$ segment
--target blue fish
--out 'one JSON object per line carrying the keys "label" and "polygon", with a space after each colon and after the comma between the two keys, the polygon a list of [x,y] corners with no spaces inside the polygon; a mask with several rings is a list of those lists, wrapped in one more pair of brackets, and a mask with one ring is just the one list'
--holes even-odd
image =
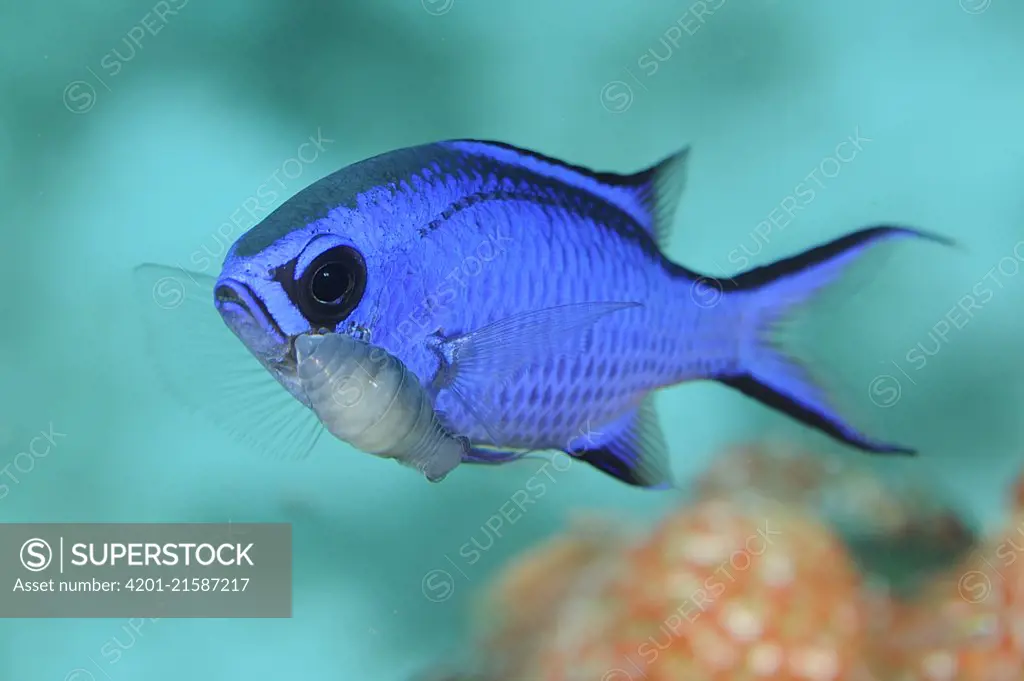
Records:
{"label": "blue fish", "polygon": [[[259,361],[249,366],[276,379],[272,396],[244,386],[252,373],[237,371],[245,397],[225,392],[236,360],[226,359],[209,370],[222,379],[220,389],[197,395],[195,367],[168,371],[180,393],[255,442],[290,457],[305,457],[321,430],[296,379],[295,339],[302,334],[331,331],[369,340],[402,360],[427,389],[445,426],[471,440],[467,463],[502,464],[536,451],[561,450],[627,484],[651,489],[672,486],[668,449],[653,408],[652,396],[658,389],[700,379],[719,382],[861,451],[882,454],[914,454],[913,450],[863,435],[835,405],[812,371],[781,342],[780,329],[877,245],[917,239],[952,245],[945,237],[902,226],[870,226],[788,258],[723,279],[702,274],[669,260],[664,251],[686,180],[687,147],[634,174],[596,172],[501,142],[451,140],[392,151],[343,168],[303,189],[237,240],[227,252],[218,278],[148,264],[137,269],[147,283],[177,278],[204,310],[216,309],[225,325]],[[195,327],[185,325],[184,344],[194,340]]]}

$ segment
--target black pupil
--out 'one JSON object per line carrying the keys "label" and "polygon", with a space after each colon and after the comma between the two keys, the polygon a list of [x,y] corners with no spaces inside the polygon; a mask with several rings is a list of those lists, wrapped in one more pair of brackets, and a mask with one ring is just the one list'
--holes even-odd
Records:
{"label": "black pupil", "polygon": [[366,286],[367,270],[365,261],[357,250],[348,246],[340,246],[324,250],[309,263],[298,280],[284,276],[289,297],[293,300],[309,323],[318,326],[333,328],[352,313],[361,302]]}
{"label": "black pupil", "polygon": [[351,271],[342,262],[330,262],[323,265],[316,271],[310,284],[312,296],[319,302],[323,304],[338,304],[354,286],[354,280]]}

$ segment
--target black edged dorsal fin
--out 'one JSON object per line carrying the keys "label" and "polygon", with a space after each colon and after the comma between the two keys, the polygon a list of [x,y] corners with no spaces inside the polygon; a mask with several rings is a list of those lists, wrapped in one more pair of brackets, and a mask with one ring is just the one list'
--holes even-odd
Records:
{"label": "black edged dorsal fin", "polygon": [[623,210],[647,230],[661,248],[666,248],[686,182],[689,147],[685,147],[644,169],[632,174],[621,174],[609,172],[598,172],[529,150],[505,143],[485,140],[462,139],[449,141],[442,144],[470,154],[486,156],[498,162],[513,165],[565,183],[591,193]]}

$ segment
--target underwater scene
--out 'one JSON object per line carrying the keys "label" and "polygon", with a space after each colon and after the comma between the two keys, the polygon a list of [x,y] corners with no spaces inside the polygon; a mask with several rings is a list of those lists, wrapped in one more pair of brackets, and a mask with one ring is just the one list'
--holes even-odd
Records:
{"label": "underwater scene", "polygon": [[0,163],[4,241],[0,437],[0,681],[757,681],[1024,681],[1024,5],[998,0],[786,3],[775,0],[524,1],[414,0],[294,2],[115,1],[4,6]]}

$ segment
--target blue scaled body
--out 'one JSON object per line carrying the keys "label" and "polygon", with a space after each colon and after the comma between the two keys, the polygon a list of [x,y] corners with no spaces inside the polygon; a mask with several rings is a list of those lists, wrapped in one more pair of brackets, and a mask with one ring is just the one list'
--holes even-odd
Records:
{"label": "blue scaled body", "polygon": [[803,365],[774,338],[778,327],[878,243],[910,239],[948,240],[898,225],[866,228],[793,257],[725,279],[704,276],[667,259],[662,250],[683,191],[688,153],[685,149],[635,174],[598,173],[502,143],[457,139],[397,150],[348,166],[301,191],[235,242],[216,281],[215,304],[226,324],[300,404],[306,401],[294,378],[294,339],[300,334],[328,330],[364,338],[402,360],[429,392],[446,427],[473,443],[466,461],[498,464],[537,450],[563,450],[626,483],[646,487],[669,485],[668,451],[651,405],[651,394],[660,388],[694,380],[717,380],[841,441],[871,453],[912,453],[906,448],[872,439],[849,424]]}

